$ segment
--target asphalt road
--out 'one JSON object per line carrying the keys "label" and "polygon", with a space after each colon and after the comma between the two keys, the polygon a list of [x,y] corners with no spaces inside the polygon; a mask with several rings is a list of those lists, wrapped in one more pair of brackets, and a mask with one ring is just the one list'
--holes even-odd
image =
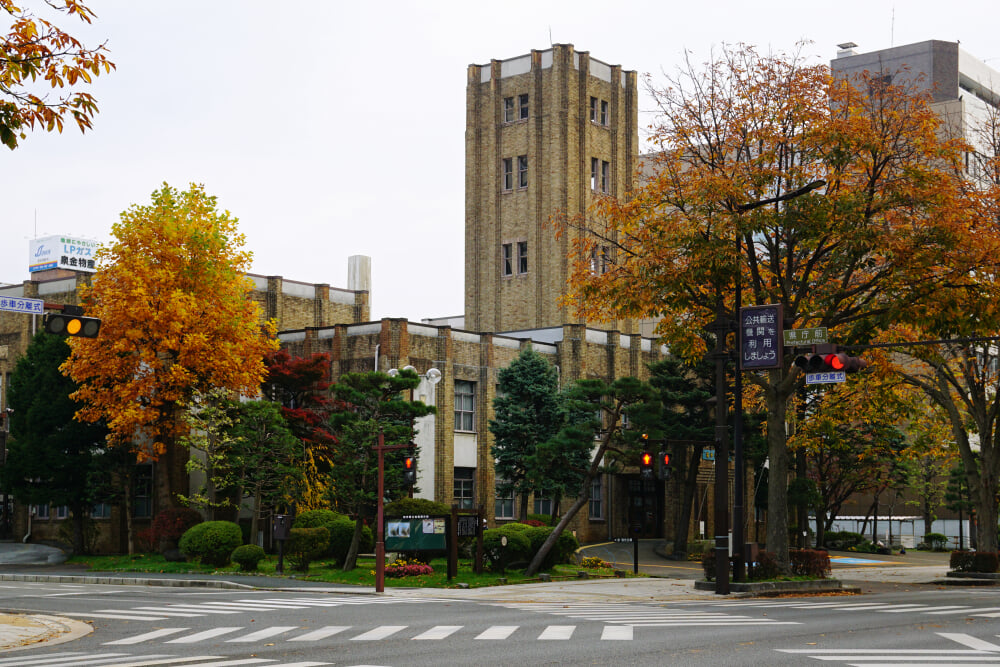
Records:
{"label": "asphalt road", "polygon": [[0,608],[12,611],[58,614],[93,623],[95,632],[70,643],[0,655],[0,667],[118,667],[147,665],[196,667],[250,665],[273,667],[456,665],[587,665],[753,665],[1000,664],[1000,590],[911,586],[911,590],[861,595],[766,599],[712,599],[648,603],[508,603],[295,592],[216,590],[83,584],[4,582],[0,590]]}

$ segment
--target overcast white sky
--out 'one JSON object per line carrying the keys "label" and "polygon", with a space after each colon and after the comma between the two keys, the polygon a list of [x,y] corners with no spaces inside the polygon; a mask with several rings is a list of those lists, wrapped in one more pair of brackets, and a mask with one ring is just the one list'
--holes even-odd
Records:
{"label": "overcast white sky", "polygon": [[1,154],[0,282],[19,283],[28,277],[28,239],[62,233],[108,241],[111,226],[131,203],[148,203],[150,193],[165,181],[180,189],[199,182],[238,218],[254,256],[253,272],[346,288],[349,255],[372,256],[372,317],[420,318],[463,314],[465,76],[467,65],[512,57],[567,42],[607,63],[654,75],[676,69],[685,48],[704,61],[713,45],[741,42],[787,52],[802,38],[814,42],[807,49],[819,62],[834,58],[838,42],[855,41],[863,52],[930,39],[961,41],[962,48],[996,68],[1000,65],[1000,4],[995,0],[847,0],[833,3],[729,0],[702,2],[608,0],[468,2],[349,2],[233,0],[88,0],[99,17],[90,29],[62,20],[62,27],[94,44],[107,39],[117,70],[91,86],[101,109],[92,132],[83,135],[69,125],[62,135],[32,132],[17,150]]}

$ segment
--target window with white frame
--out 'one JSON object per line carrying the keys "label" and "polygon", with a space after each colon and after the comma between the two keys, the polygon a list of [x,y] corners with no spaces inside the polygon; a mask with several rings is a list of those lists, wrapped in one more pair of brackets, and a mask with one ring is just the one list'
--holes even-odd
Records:
{"label": "window with white frame", "polygon": [[589,504],[589,519],[604,519],[602,497],[602,476],[599,475],[592,480],[591,486]]}
{"label": "window with white frame", "polygon": [[553,502],[551,498],[535,497],[534,502],[534,514],[542,514],[551,516],[553,512]]}
{"label": "window with white frame", "polygon": [[518,188],[522,189],[528,187],[528,159],[527,155],[522,155],[517,157],[518,165]]}
{"label": "window with white frame", "polygon": [[475,421],[474,417],[475,409],[475,382],[462,380],[455,380],[455,431],[475,432]]}
{"label": "window with white frame", "polygon": [[512,96],[503,98],[503,122],[506,123],[513,122],[516,118],[515,98]]}
{"label": "window with white frame", "polygon": [[514,495],[513,488],[505,493],[497,492],[495,498],[495,519],[514,519]]}
{"label": "window with white frame", "polygon": [[519,274],[526,274],[528,271],[528,243],[525,241],[519,241],[517,244],[517,270]]}
{"label": "window with white frame", "polygon": [[475,480],[475,468],[456,467],[454,470],[454,484],[453,499],[458,508],[467,510],[475,508],[475,490],[474,486]]}
{"label": "window with white frame", "polygon": [[48,504],[42,504],[38,505],[32,505],[35,519],[46,520],[50,518],[50,509]]}
{"label": "window with white frame", "polygon": [[54,518],[61,520],[68,518],[69,513],[68,510],[68,506],[63,505],[55,507]]}
{"label": "window with white frame", "polygon": [[513,167],[513,158],[502,158],[502,168],[501,170],[502,174],[501,186],[503,191],[512,191],[513,189],[514,176]]}
{"label": "window with white frame", "polygon": [[598,98],[594,97],[590,97],[590,118],[591,122],[596,123],[598,122],[598,117],[599,102]]}

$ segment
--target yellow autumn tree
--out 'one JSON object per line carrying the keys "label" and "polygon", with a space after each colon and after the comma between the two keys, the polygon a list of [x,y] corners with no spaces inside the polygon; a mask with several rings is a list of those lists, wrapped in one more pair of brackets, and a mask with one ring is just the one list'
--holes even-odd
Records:
{"label": "yellow autumn tree", "polygon": [[0,14],[7,14],[10,30],[2,36],[3,44],[0,53],[0,141],[13,151],[25,136],[25,130],[40,125],[47,131],[62,131],[65,118],[69,117],[83,131],[91,128],[92,120],[98,111],[96,100],[92,95],[79,89],[101,74],[110,72],[115,66],[107,57],[105,44],[90,49],[54,23],[55,15],[74,17],[90,25],[95,14],[80,0],[48,0],[34,3],[52,14],[49,18],[31,11],[20,0],[0,0]]}
{"label": "yellow autumn tree", "polygon": [[102,319],[101,335],[97,339],[71,338],[72,354],[61,368],[81,386],[73,396],[82,406],[76,417],[85,421],[104,421],[110,430],[109,445],[134,447],[141,460],[160,461],[157,498],[160,509],[176,505],[176,493],[187,493],[185,470],[187,450],[176,442],[186,429],[180,406],[189,403],[195,394],[223,388],[237,394],[256,395],[265,373],[264,356],[277,348],[273,322],[262,326],[259,305],[247,297],[252,285],[246,275],[251,259],[235,217],[217,210],[216,197],[207,195],[200,184],[181,192],[164,183],[148,205],[132,205],[112,228],[113,242],[97,251],[98,270],[90,287],[80,288],[87,315]]}
{"label": "yellow autumn tree", "polygon": [[[733,322],[738,278],[743,305],[781,304],[785,328],[827,327],[832,341],[843,344],[865,344],[877,330],[898,319],[939,318],[936,305],[953,293],[976,288],[968,278],[978,271],[993,271],[997,261],[975,240],[987,231],[973,225],[959,184],[962,143],[945,140],[928,98],[909,78],[868,72],[851,79],[835,78],[826,66],[807,65],[798,54],[760,54],[750,46],[727,47],[703,67],[690,61],[662,87],[651,86],[660,114],[652,129],[657,152],[646,157],[650,175],[623,199],[600,198],[585,217],[559,222],[573,238],[570,306],[586,319],[653,318],[673,351],[692,358],[705,354],[704,333],[711,321]],[[790,400],[803,384],[803,374],[787,355],[780,367],[743,375],[746,382],[757,385],[766,403],[770,476],[766,548],[788,563],[787,477],[790,463],[785,431]],[[609,247],[607,270],[592,270],[593,251]]]}

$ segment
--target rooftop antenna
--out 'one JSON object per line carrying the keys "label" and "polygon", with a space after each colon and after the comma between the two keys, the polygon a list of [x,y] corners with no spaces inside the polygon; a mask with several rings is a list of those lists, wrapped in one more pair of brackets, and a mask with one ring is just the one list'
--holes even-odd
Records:
{"label": "rooftop antenna", "polygon": [[894,47],[894,25],[895,11],[895,7],[893,4],[891,11],[891,15],[890,38],[890,47]]}
{"label": "rooftop antenna", "polygon": [[549,28],[550,48],[554,46],[552,36],[551,24],[549,27]]}

